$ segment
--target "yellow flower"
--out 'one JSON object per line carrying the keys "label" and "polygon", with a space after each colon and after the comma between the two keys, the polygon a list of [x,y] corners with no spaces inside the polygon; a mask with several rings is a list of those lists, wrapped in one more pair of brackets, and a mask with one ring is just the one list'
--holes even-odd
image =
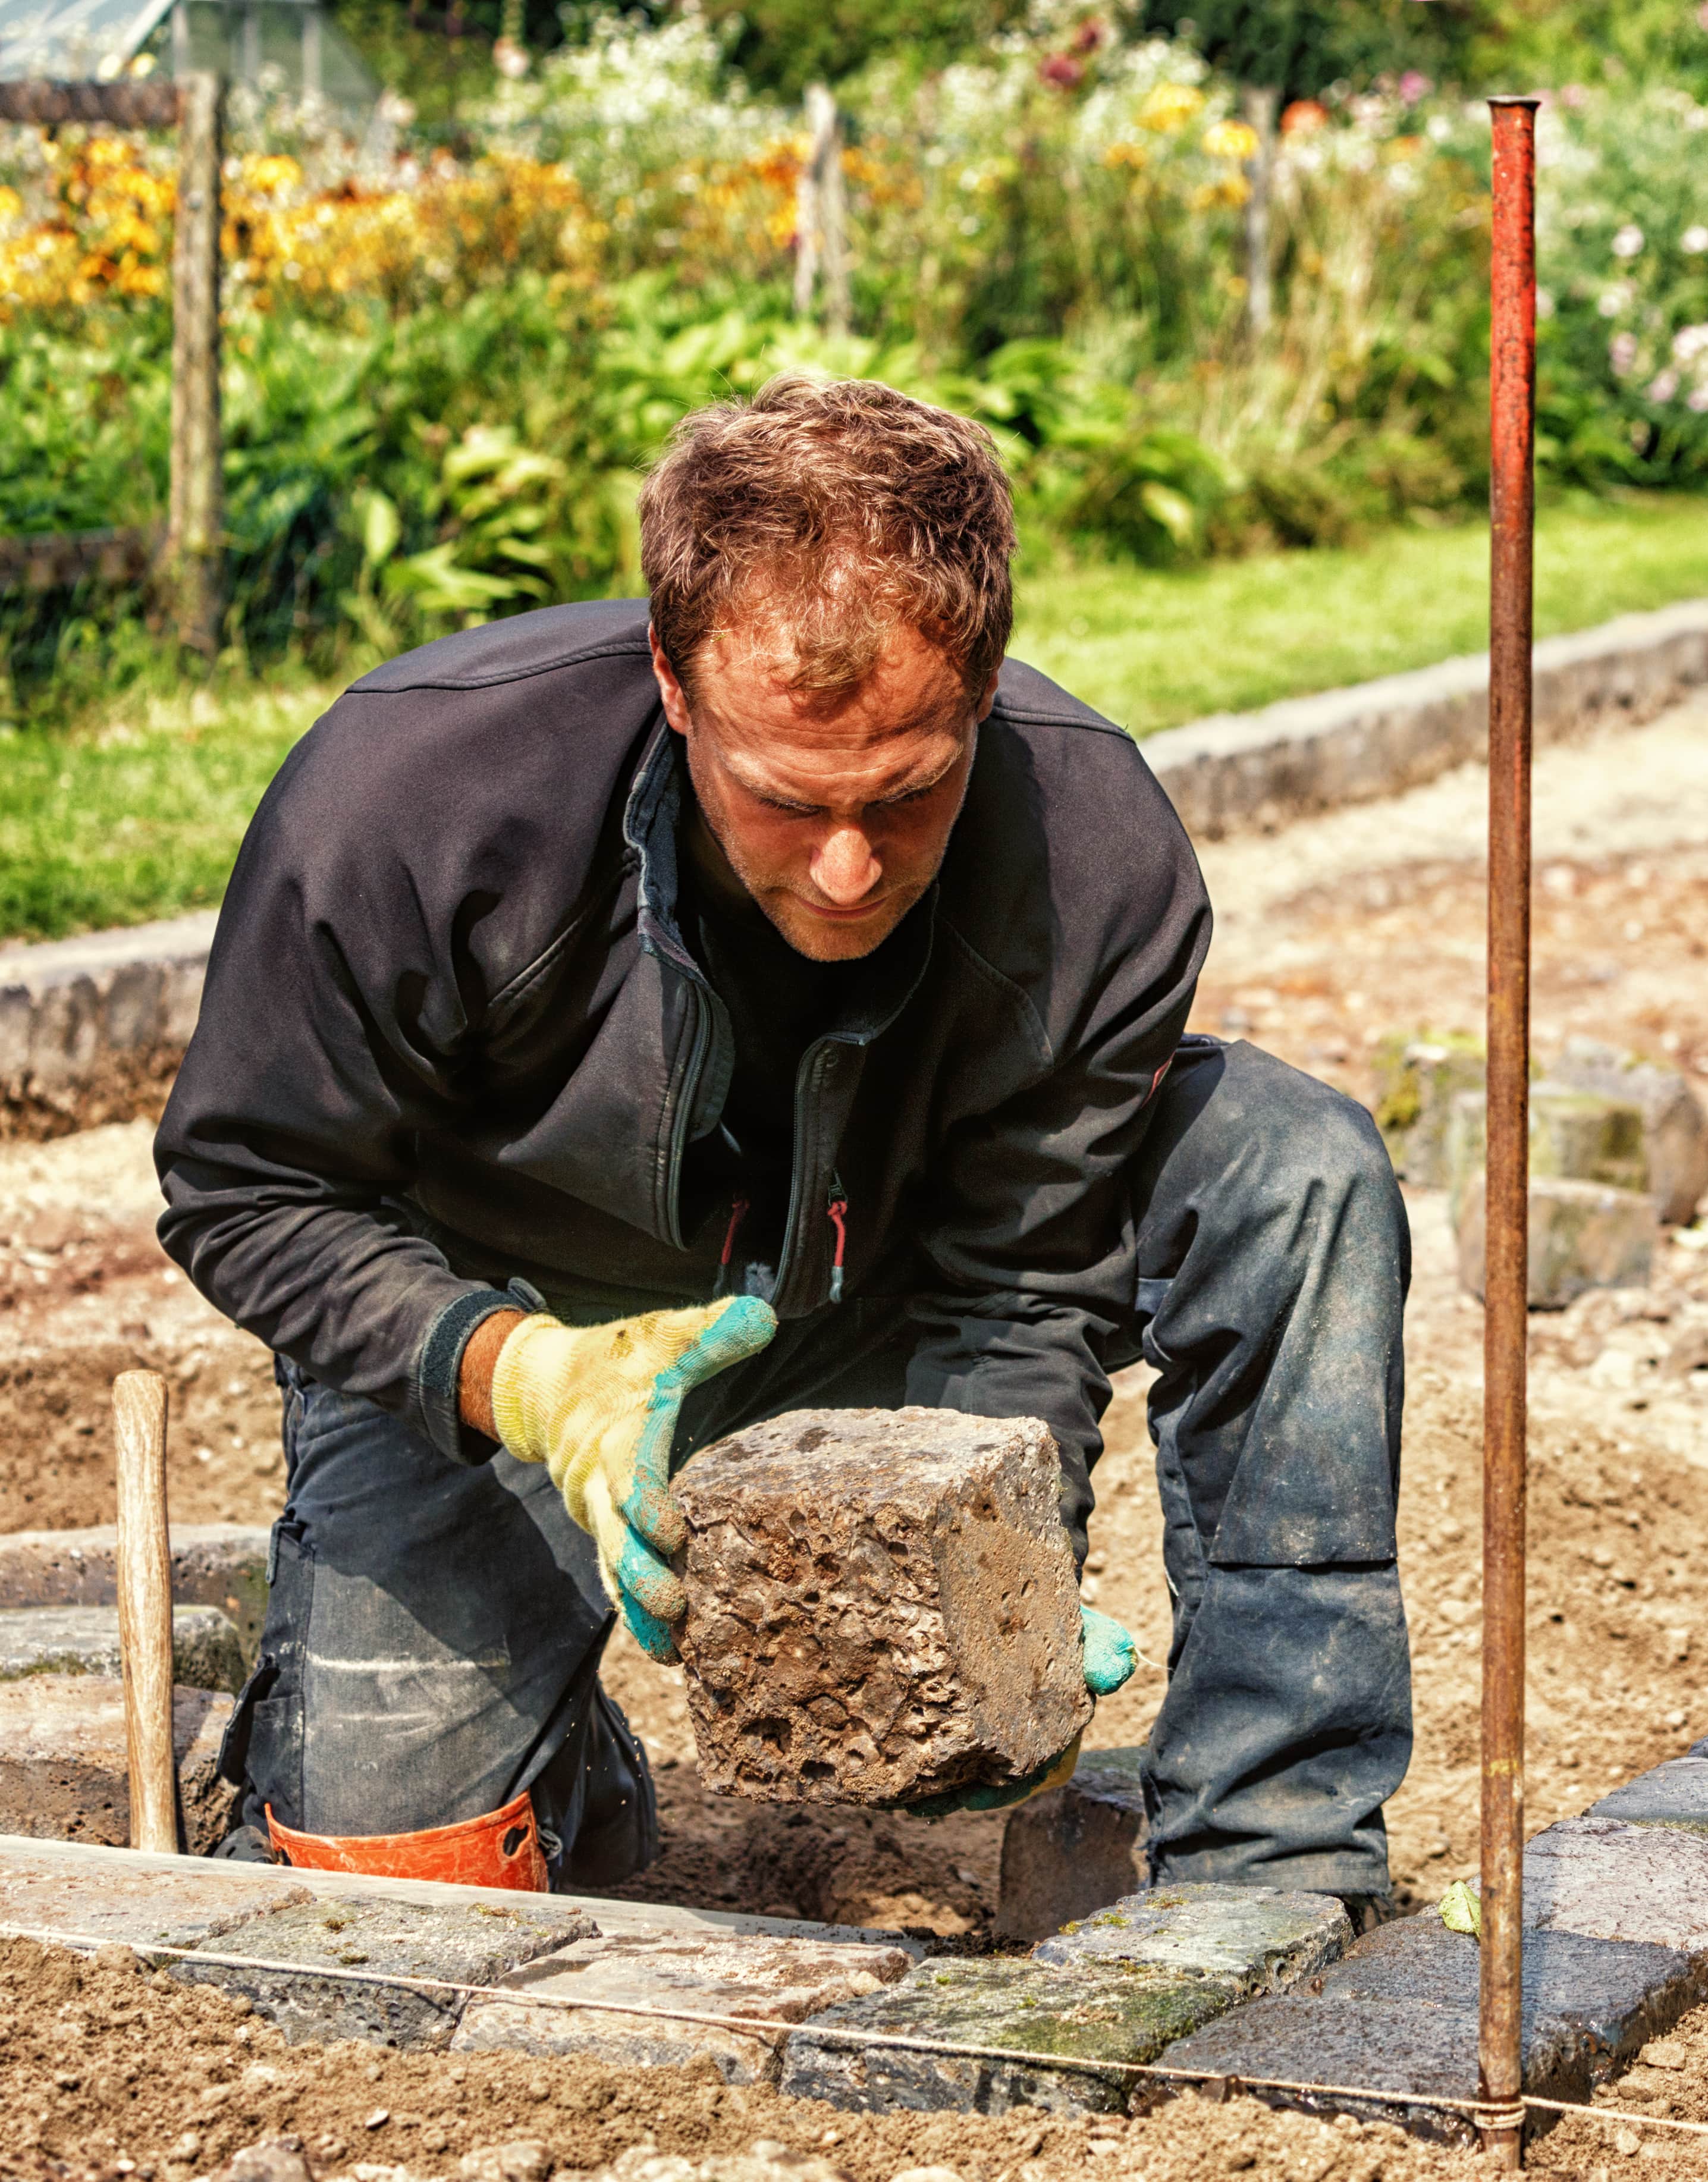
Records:
{"label": "yellow flower", "polygon": [[1156,133],[1167,134],[1178,130],[1201,110],[1205,102],[1204,94],[1195,86],[1164,81],[1152,87],[1140,102],[1135,117],[1140,125]]}
{"label": "yellow flower", "polygon": [[1242,161],[1253,158],[1259,147],[1259,139],[1256,130],[1245,122],[1225,118],[1214,123],[1206,130],[1202,141],[1204,150],[1212,157]]}

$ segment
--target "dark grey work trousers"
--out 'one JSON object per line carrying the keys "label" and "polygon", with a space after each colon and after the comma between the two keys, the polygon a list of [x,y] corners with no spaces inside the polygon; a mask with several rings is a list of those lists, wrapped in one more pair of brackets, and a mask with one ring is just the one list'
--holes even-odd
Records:
{"label": "dark grey work trousers", "polygon": [[[1132,1313],[1107,1363],[1147,1361],[1173,1620],[1168,1689],[1147,1743],[1146,1786],[1154,1875],[1367,1893],[1388,1886],[1382,1804],[1402,1779],[1411,1747],[1409,1663],[1395,1553],[1408,1231],[1388,1160],[1368,1116],[1350,1099],[1249,1046],[1189,1037],[1161,1091],[1134,1177],[1139,1254]],[[482,1815],[530,1791],[559,1887],[608,1886],[656,1853],[657,1818],[644,1753],[596,1679],[610,1622],[589,1542],[569,1521],[544,1471],[500,1455],[475,1469],[453,1465],[370,1403],[324,1388],[282,1364],[288,1498],[277,1527],[262,1657],[227,1736],[226,1769],[243,1791],[229,1854],[262,1853],[265,1805],[285,1824],[331,1835],[416,1830]],[[907,1349],[899,1303],[855,1299],[834,1314],[784,1327],[770,1349],[699,1391],[678,1449],[799,1405],[893,1405],[903,1398]]]}

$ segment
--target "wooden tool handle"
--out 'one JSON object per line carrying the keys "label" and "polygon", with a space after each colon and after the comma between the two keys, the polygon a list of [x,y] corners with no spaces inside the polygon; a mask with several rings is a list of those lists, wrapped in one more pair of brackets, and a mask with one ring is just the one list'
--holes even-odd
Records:
{"label": "wooden tool handle", "polygon": [[120,1373],[113,1384],[117,1483],[116,1570],[129,1763],[131,1847],[146,1851],[175,1854],[178,1843],[173,1705],[172,1594],[165,1468],[168,1394],[165,1379],[152,1371]]}

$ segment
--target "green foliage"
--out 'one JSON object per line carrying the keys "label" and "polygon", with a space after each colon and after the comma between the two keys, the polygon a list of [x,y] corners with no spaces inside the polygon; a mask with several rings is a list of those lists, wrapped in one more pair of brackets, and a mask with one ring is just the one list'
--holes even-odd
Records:
{"label": "green foliage", "polygon": [[1146,30],[1189,38],[1214,66],[1242,84],[1273,87],[1284,101],[1315,97],[1339,81],[1365,86],[1378,76],[1412,69],[1457,75],[1476,23],[1467,0],[1435,0],[1421,8],[1411,0],[1142,0],[1142,20]]}
{"label": "green foliage", "polygon": [[729,33],[729,57],[755,86],[794,99],[812,81],[840,82],[877,59],[895,57],[912,70],[925,72],[967,56],[995,32],[1007,28],[1023,15],[1023,0],[708,0],[707,19]]}

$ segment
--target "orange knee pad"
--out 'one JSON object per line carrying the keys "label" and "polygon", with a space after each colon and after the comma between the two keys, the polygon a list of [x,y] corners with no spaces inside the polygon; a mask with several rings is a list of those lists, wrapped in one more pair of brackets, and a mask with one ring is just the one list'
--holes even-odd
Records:
{"label": "orange knee pad", "polygon": [[361,1836],[325,1836],[284,1827],[267,1806],[268,1830],[274,1853],[296,1868],[532,1891],[547,1891],[549,1876],[530,1796],[524,1791],[500,1809],[474,1819],[419,1831]]}

